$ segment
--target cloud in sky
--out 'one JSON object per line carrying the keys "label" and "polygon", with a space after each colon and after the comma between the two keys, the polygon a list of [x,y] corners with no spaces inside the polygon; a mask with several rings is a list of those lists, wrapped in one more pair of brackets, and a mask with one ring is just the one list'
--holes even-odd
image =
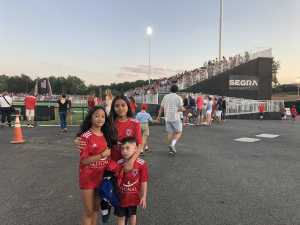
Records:
{"label": "cloud in sky", "polygon": [[[121,70],[117,75],[117,77],[123,80],[130,80],[130,81],[142,79],[148,79],[148,71],[149,69],[147,65],[138,65],[136,66],[126,66],[121,68],[120,70]],[[182,70],[177,70],[166,68],[161,67],[157,67],[153,66],[155,67],[151,67],[151,78],[154,79],[165,77],[168,77],[176,74],[182,72]]]}

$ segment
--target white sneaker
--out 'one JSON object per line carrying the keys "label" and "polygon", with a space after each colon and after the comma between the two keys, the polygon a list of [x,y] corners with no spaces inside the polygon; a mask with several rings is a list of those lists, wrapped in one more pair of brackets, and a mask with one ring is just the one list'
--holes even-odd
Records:
{"label": "white sneaker", "polygon": [[168,146],[169,148],[169,154],[171,155],[175,155],[177,151],[176,150],[175,146],[170,145]]}

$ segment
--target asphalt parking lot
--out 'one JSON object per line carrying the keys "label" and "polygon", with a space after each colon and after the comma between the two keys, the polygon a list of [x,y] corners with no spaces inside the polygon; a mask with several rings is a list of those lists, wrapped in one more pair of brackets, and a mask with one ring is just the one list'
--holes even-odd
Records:
{"label": "asphalt parking lot", "polygon": [[[168,157],[164,136],[164,126],[151,126],[150,152],[143,157],[148,162],[150,169],[150,175],[148,199],[148,208],[144,211],[140,209],[138,213],[138,224],[145,225],[256,225],[293,225],[300,224],[300,121],[263,121],[227,120],[224,125],[215,125],[211,128],[207,127],[185,127],[183,137],[177,146],[178,153],[176,157]],[[13,145],[9,143],[12,137],[12,128],[0,128],[0,183],[1,187],[0,196],[0,225],[79,225],[82,209],[78,181],[78,153],[73,144],[73,140],[78,127],[71,127],[66,135],[59,132],[58,127],[38,127],[33,129],[22,128],[27,143],[20,145]],[[249,138],[241,140],[255,140],[252,142],[244,142],[234,141],[239,138]],[[260,138],[255,135],[267,134]],[[113,217],[109,224],[114,224]]]}

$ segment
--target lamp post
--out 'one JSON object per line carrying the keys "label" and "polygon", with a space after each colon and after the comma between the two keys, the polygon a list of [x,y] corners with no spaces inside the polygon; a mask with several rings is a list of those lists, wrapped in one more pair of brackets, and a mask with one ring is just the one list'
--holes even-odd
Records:
{"label": "lamp post", "polygon": [[222,34],[223,18],[223,0],[220,0],[220,11],[219,26],[219,62],[221,61],[222,53]]}
{"label": "lamp post", "polygon": [[148,38],[148,49],[149,47],[148,52],[148,82],[150,85],[151,71],[151,37],[153,33],[153,31],[152,27],[148,26],[146,31]]}

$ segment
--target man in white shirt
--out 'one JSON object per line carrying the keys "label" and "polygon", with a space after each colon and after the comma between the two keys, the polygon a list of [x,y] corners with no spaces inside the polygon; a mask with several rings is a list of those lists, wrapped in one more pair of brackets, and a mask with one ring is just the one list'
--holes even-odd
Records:
{"label": "man in white shirt", "polygon": [[2,114],[1,120],[2,124],[4,124],[7,118],[8,126],[11,127],[11,112],[12,100],[11,96],[9,96],[7,92],[5,92],[1,95],[0,102]]}
{"label": "man in white shirt", "polygon": [[176,94],[178,90],[178,86],[176,85],[172,85],[170,91],[171,89],[171,93],[165,96],[164,97],[161,103],[157,119],[159,122],[162,112],[164,112],[166,130],[168,134],[169,150],[169,154],[174,155],[176,154],[176,150],[175,146],[177,142],[180,138],[182,134],[182,122],[180,116],[180,112],[184,111],[183,102],[181,97]]}

